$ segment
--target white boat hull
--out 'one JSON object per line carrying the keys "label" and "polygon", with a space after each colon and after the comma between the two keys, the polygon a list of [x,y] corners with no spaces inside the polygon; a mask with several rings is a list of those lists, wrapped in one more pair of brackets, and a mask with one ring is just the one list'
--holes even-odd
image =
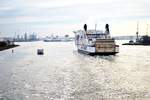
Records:
{"label": "white boat hull", "polygon": [[79,52],[92,55],[114,55],[119,52],[119,47],[115,47],[110,49],[109,47],[109,49],[105,48],[102,48],[98,50],[96,50],[96,47],[92,46],[94,47],[90,46],[84,46],[78,45],[77,48],[78,48],[78,52]]}

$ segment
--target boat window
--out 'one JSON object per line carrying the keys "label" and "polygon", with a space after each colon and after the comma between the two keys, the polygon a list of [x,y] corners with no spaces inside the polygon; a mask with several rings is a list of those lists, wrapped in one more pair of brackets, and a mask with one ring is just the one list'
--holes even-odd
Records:
{"label": "boat window", "polygon": [[106,34],[87,34],[87,38],[102,38],[106,36]]}

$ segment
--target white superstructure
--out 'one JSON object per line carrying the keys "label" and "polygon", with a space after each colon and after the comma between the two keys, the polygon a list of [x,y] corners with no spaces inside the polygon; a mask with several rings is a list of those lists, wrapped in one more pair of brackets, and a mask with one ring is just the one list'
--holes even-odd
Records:
{"label": "white superstructure", "polygon": [[79,30],[74,32],[75,34],[75,43],[78,49],[78,51],[79,51],[89,54],[97,54],[108,55],[115,54],[119,52],[119,46],[115,44],[115,40],[112,38],[111,37],[109,31],[109,26],[110,25],[106,24],[106,30],[105,32],[98,30],[86,30],[86,28],[84,32],[84,30]]}

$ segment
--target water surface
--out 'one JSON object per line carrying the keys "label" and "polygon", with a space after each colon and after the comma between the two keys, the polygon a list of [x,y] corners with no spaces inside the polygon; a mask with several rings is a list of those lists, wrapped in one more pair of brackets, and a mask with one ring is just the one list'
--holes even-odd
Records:
{"label": "water surface", "polygon": [[[19,43],[20,45],[19,47],[13,48],[15,53],[11,53],[11,49],[4,51],[0,52],[0,100],[149,100],[150,98],[150,46],[120,46],[120,53],[115,56],[90,56],[78,53],[75,46],[73,42],[58,42],[54,43],[48,42],[30,42],[28,43]],[[37,55],[37,48],[44,48],[44,55]]]}

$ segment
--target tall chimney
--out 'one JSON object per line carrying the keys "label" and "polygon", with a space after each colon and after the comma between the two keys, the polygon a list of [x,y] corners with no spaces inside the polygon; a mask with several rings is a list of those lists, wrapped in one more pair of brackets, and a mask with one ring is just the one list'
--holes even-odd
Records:
{"label": "tall chimney", "polygon": [[84,24],[84,29],[87,35],[87,26],[88,25]]}
{"label": "tall chimney", "polygon": [[106,33],[106,34],[110,34],[109,29],[109,25],[107,24],[105,25]]}

